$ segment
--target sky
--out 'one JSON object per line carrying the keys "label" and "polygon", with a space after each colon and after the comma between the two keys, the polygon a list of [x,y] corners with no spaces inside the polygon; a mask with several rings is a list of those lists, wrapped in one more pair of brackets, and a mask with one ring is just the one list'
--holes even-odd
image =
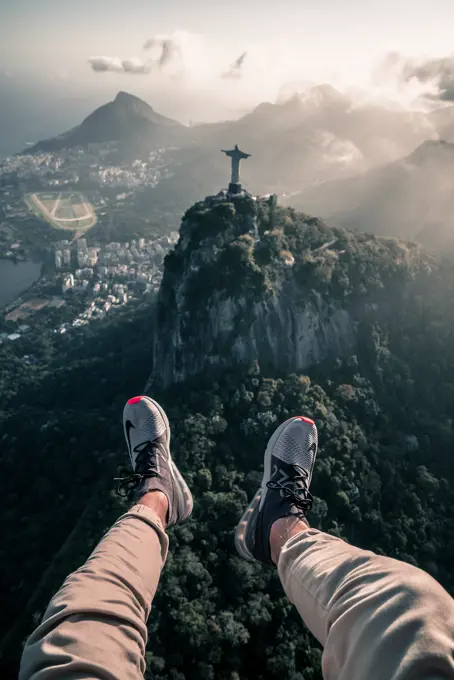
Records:
{"label": "sky", "polygon": [[[399,81],[388,71],[385,78],[378,67],[385,55],[394,52],[402,59],[435,59],[452,54],[452,26],[454,22],[454,3],[450,0],[312,0],[228,0],[224,3],[215,0],[97,0],[0,0],[0,137],[13,126],[28,125],[31,137],[43,127],[75,124],[95,106],[113,98],[118,90],[125,90],[142,97],[159,111],[187,123],[191,120],[215,120],[234,116],[263,101],[275,101],[284,84],[293,83],[296,88],[327,81],[342,90],[353,88],[405,102],[412,101],[421,83]],[[168,58],[161,58],[165,40]]]}

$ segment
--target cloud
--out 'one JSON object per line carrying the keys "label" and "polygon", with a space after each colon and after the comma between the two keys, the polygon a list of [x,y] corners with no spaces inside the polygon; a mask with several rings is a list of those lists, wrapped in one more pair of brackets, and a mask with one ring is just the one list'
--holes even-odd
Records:
{"label": "cloud", "polygon": [[215,87],[216,83],[220,86],[220,78],[234,80],[244,79],[244,66],[246,58],[250,59],[249,52],[245,51],[234,61],[226,72],[221,74],[224,57],[214,51],[210,53],[201,36],[179,29],[171,34],[161,34],[152,36],[145,41],[142,46],[145,56],[141,58],[130,58],[126,59],[118,56],[99,56],[91,57],[88,61],[92,70],[97,73],[104,73],[108,72],[146,75],[151,73],[158,79],[160,73],[163,78],[170,79],[179,78],[198,86],[207,85],[211,88]]}
{"label": "cloud", "polygon": [[454,55],[440,58],[422,59],[412,59],[406,58],[396,52],[392,52],[386,56],[381,65],[381,73],[392,73],[397,76],[400,83],[405,84],[417,82],[423,89],[422,95],[428,99],[449,102],[454,102]]}
{"label": "cloud", "polygon": [[152,71],[171,70],[180,69],[183,65],[183,48],[187,37],[184,32],[178,32],[171,36],[156,36],[147,40],[142,48],[150,53],[150,57],[145,60],[137,58],[129,58],[125,59],[117,57],[100,56],[88,58],[88,61],[93,71],[99,73],[108,72],[125,73],[143,75],[149,75]]}
{"label": "cloud", "polygon": [[180,58],[181,58],[181,48],[175,41],[171,39],[167,39],[162,42],[162,51],[161,56],[159,60],[159,66],[162,68]]}
{"label": "cloud", "polygon": [[436,98],[442,101],[454,102],[454,56],[444,57],[446,58],[431,59],[417,64],[409,62],[405,64],[401,75],[407,83],[412,78],[416,78],[420,83],[436,85],[437,93],[427,92],[429,98]]}
{"label": "cloud", "polygon": [[93,71],[98,72],[104,72],[111,71],[122,72],[121,60],[114,58],[102,56],[100,57],[92,57],[88,59],[88,63],[89,62]]}
{"label": "cloud", "polygon": [[102,72],[112,72],[123,73],[140,74],[142,75],[150,73],[152,69],[152,64],[150,61],[144,62],[139,59],[134,58],[126,59],[121,59],[113,57],[100,56],[89,58],[88,62],[90,63],[92,70],[99,73]]}
{"label": "cloud", "polygon": [[123,71],[125,72],[139,74],[148,74],[152,69],[152,65],[150,61],[144,62],[138,59],[127,59],[122,62]]}
{"label": "cloud", "polygon": [[247,56],[247,52],[243,52],[233,63],[230,67],[228,71],[222,75],[223,78],[228,79],[241,79],[242,75],[244,63]]}
{"label": "cloud", "polygon": [[145,50],[153,50],[156,54],[155,62],[160,69],[183,60],[182,47],[183,49],[182,41],[176,36],[157,36],[147,40],[142,48]]}

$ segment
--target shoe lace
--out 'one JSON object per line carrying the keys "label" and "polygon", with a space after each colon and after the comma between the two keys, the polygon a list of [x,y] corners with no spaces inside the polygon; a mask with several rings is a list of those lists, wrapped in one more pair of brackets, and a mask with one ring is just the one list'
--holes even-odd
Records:
{"label": "shoe lace", "polygon": [[138,453],[135,463],[135,472],[127,476],[114,478],[114,481],[118,481],[117,494],[126,499],[131,493],[140,483],[146,479],[160,476],[158,472],[157,459],[160,454],[156,441],[145,441],[134,447],[133,451]]}
{"label": "shoe lace", "polygon": [[304,513],[308,511],[312,508],[313,501],[313,497],[308,488],[309,473],[297,464],[292,466],[296,474],[289,481],[284,483],[272,480],[267,483],[267,488],[274,490],[280,490],[282,493],[281,503],[286,500],[291,500],[295,506]]}

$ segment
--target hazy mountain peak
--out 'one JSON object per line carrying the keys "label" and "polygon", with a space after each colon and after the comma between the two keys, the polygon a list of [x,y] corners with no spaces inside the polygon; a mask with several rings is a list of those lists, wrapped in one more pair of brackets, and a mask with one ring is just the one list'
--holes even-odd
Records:
{"label": "hazy mountain peak", "polygon": [[340,105],[348,106],[352,103],[349,98],[330,85],[325,83],[325,84],[301,88],[290,84],[287,88],[283,88],[280,93],[276,103],[287,108],[299,108],[300,110],[315,109],[333,105]]}
{"label": "hazy mountain peak", "polygon": [[251,118],[257,121],[261,124],[268,122],[275,124],[278,119],[282,123],[292,123],[296,124],[305,120],[307,116],[320,110],[331,110],[333,106],[344,110],[350,107],[351,103],[348,98],[331,86],[326,84],[312,87],[302,92],[295,91],[286,98],[280,96],[276,103],[264,102],[260,104],[250,113],[245,115],[242,120],[250,120]]}
{"label": "hazy mountain peak", "polygon": [[146,104],[143,100],[136,96],[124,91],[119,91],[117,95],[116,96],[114,101],[120,103],[127,102],[125,103],[132,102],[140,102],[144,104]]}
{"label": "hazy mountain peak", "polygon": [[347,97],[332,86],[328,84],[321,84],[313,87],[303,92],[298,95],[299,100],[304,104],[318,107],[333,104],[350,104],[350,100]]}
{"label": "hazy mountain peak", "polygon": [[396,236],[400,238],[415,240],[426,245],[432,250],[441,249],[448,251],[454,249],[454,195],[452,189],[452,178],[454,171],[454,144],[443,140],[426,140],[404,158],[370,170],[365,174],[309,187],[298,195],[291,198],[295,208],[319,215],[331,223],[351,229],[389,237]]}
{"label": "hazy mountain peak", "polygon": [[127,109],[132,110],[142,115],[148,116],[154,113],[153,109],[150,105],[140,98],[124,91],[119,91],[112,103],[117,108]]}
{"label": "hazy mountain peak", "polygon": [[[40,142],[30,150],[54,150],[65,147],[84,146],[90,143],[108,142],[115,141],[127,146],[133,144],[145,151],[150,150],[153,145],[171,144],[180,139],[180,133],[184,135],[185,129],[183,125],[154,111],[150,105],[138,97],[121,90],[112,101],[99,107],[86,117],[80,125],[58,137]],[[174,133],[178,136],[176,139]]]}
{"label": "hazy mountain peak", "polygon": [[451,143],[444,140],[427,140],[417,147],[413,153],[408,156],[407,160],[412,163],[419,164],[434,161],[440,162],[443,158],[445,159],[449,158],[454,160],[454,143]]}

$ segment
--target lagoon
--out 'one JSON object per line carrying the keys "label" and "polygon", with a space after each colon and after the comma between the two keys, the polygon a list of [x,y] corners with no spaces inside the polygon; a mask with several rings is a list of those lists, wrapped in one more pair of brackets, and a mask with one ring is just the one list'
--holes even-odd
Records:
{"label": "lagoon", "polygon": [[14,301],[18,296],[40,278],[41,270],[41,263],[32,261],[18,261],[16,264],[12,259],[0,259],[0,309]]}

